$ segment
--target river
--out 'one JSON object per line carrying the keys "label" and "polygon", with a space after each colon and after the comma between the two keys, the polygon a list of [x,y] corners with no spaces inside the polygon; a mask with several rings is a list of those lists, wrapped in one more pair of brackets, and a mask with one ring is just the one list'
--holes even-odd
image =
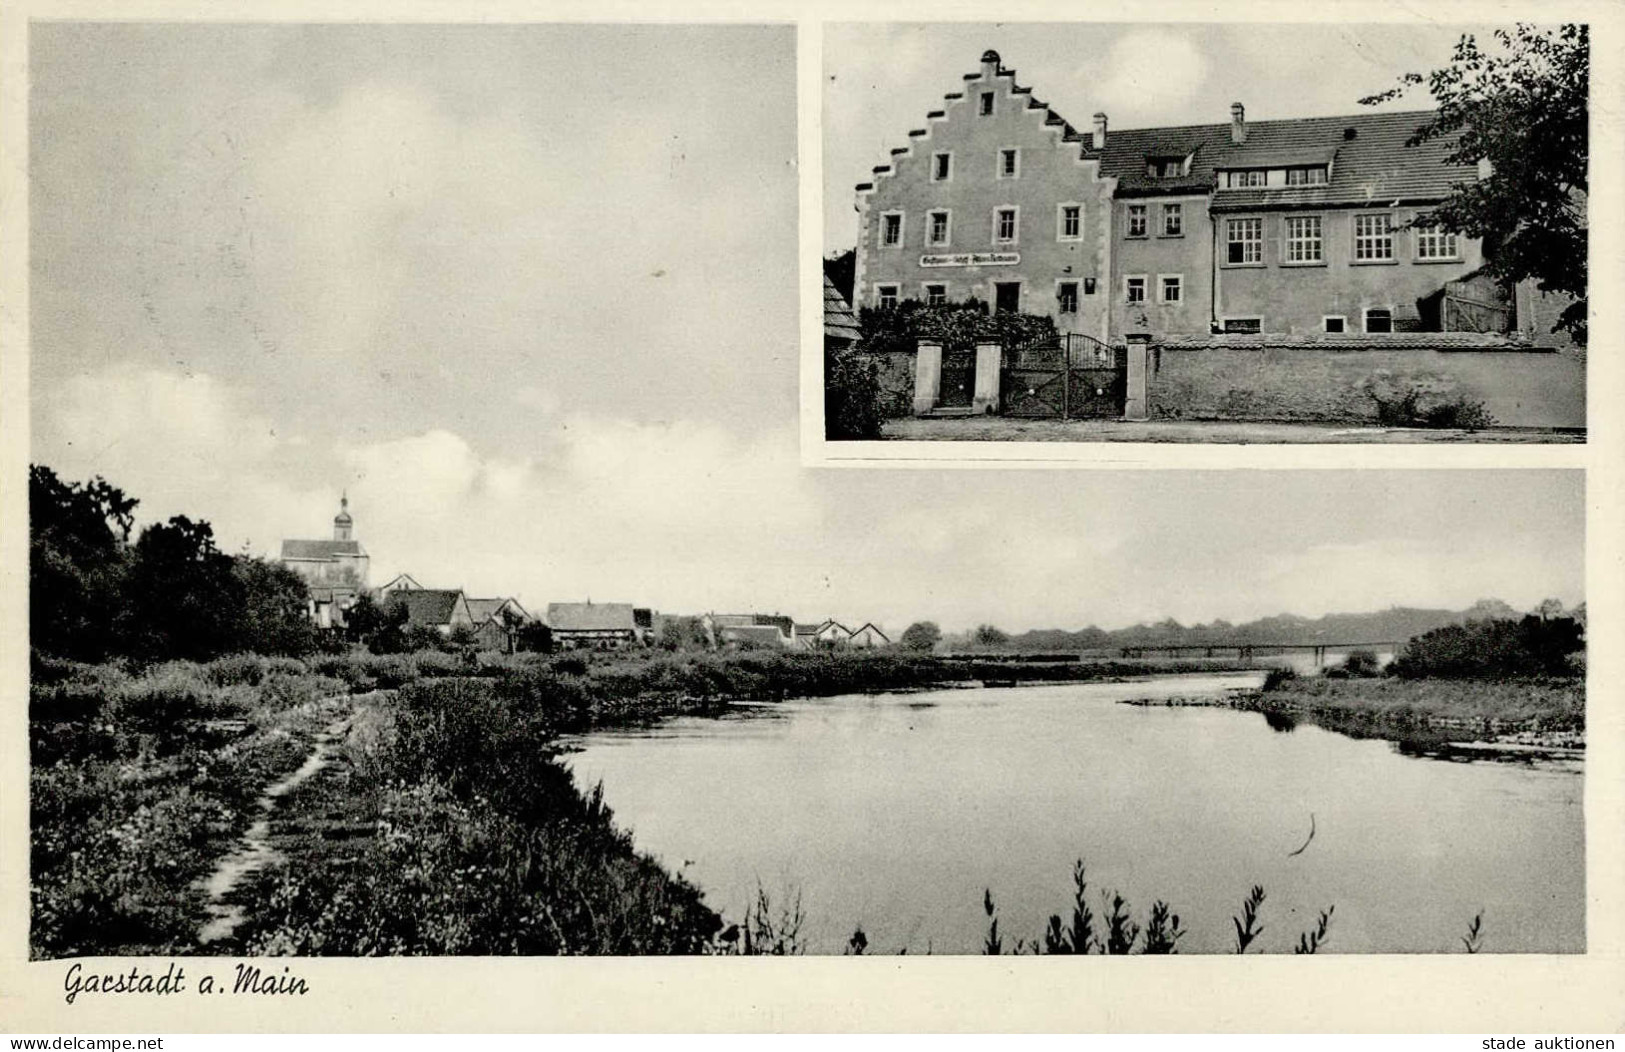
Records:
{"label": "river", "polygon": [[1585,946],[1583,776],[1576,767],[1451,762],[1400,755],[1388,742],[1352,739],[1308,725],[1273,731],[1260,714],[1216,708],[1123,705],[1121,700],[1217,694],[1259,682],[1252,673],[814,699],[751,706],[724,718],[679,718],[652,728],[598,732],[573,740],[569,763],[584,786],[602,781],[605,799],[639,847],[700,886],[713,906],[738,921],[761,886],[777,906],[799,896],[807,952],[840,953],[856,926],[864,929],[871,952],[978,953],[987,927],[982,893],[991,890],[1005,941],[1038,937],[1049,914],[1070,915],[1073,860],[1085,860],[1096,915],[1105,889],[1121,891],[1141,923],[1154,898],[1166,899],[1186,930],[1180,952],[1229,952],[1234,939],[1230,920],[1254,883],[1266,889],[1256,952],[1288,952],[1325,906],[1335,906],[1326,952],[1454,952],[1481,911],[1485,952],[1583,952]]}

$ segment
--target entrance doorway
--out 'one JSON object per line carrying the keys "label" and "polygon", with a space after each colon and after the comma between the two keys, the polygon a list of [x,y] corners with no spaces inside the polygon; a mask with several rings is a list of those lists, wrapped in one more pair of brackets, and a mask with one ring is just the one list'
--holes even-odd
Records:
{"label": "entrance doorway", "polygon": [[994,312],[1019,312],[1020,282],[998,282],[994,284],[995,294]]}
{"label": "entrance doorway", "polygon": [[975,350],[961,350],[945,349],[943,353],[938,406],[945,408],[970,408],[973,400],[975,371]]}

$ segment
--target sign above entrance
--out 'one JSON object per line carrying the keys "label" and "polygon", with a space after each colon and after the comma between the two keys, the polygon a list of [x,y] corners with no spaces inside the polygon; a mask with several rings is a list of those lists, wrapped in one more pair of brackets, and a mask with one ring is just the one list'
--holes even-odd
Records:
{"label": "sign above entrance", "polygon": [[1019,253],[1009,253],[992,252],[982,253],[928,254],[919,257],[919,266],[924,267],[1006,266],[1019,265],[1021,257]]}

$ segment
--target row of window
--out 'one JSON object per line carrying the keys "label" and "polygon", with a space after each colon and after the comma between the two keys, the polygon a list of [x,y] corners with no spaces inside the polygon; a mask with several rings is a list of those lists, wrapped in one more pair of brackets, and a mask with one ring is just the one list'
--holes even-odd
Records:
{"label": "row of window", "polygon": [[[992,211],[991,242],[996,245],[1012,245],[1018,243],[1020,206],[1001,206]],[[1062,203],[1056,207],[1056,240],[1073,241],[1082,239],[1082,205],[1077,203]],[[952,209],[937,209],[927,212],[926,229],[926,245],[934,247],[948,247],[952,240]],[[905,239],[905,212],[889,211],[881,214],[880,241],[882,247],[902,247]]]}
{"label": "row of window", "polygon": [[[1318,215],[1290,215],[1283,217],[1281,262],[1288,264],[1319,264],[1325,262],[1325,237],[1323,217]],[[1352,260],[1357,263],[1397,262],[1394,225],[1388,213],[1356,214],[1353,219]],[[1224,223],[1225,263],[1233,266],[1264,265],[1264,240],[1263,219],[1259,217],[1229,218]],[[1413,259],[1421,261],[1455,261],[1460,258],[1457,235],[1436,227],[1415,227],[1413,231]]]}
{"label": "row of window", "polygon": [[[1080,295],[1093,296],[1096,292],[1096,282],[1093,277],[1080,280],[1056,280],[1055,287],[1058,314],[1074,314],[1078,312]],[[897,283],[876,283],[875,287],[874,304],[884,308],[895,307],[902,301],[902,286]],[[1015,309],[1015,304],[1019,303],[1021,282],[995,282],[995,309],[1007,309],[998,305],[1004,302],[1009,309]],[[926,282],[921,285],[921,300],[928,305],[937,306],[949,302],[949,285],[945,282]]]}
{"label": "row of window", "polygon": [[[1324,218],[1319,215],[1290,215],[1283,217],[1281,262],[1288,264],[1320,264],[1325,262]],[[1352,259],[1358,263],[1397,262],[1394,224],[1387,212],[1353,216]],[[1260,217],[1243,217],[1224,220],[1225,264],[1234,266],[1264,266],[1264,220]],[[1413,259],[1421,261],[1459,261],[1458,235],[1437,227],[1413,227]],[[1019,206],[999,206],[992,213],[991,242],[997,245],[1010,245],[1018,242]],[[1056,238],[1059,242],[1082,239],[1082,204],[1064,203],[1057,206]],[[952,237],[952,209],[928,211],[926,245],[937,247],[950,246]],[[880,235],[881,247],[901,247],[905,237],[905,214],[902,210],[882,213]],[[1183,204],[1167,203],[1160,205],[1158,231],[1160,237],[1183,237]],[[1150,218],[1149,204],[1127,205],[1127,238],[1147,238]]]}
{"label": "row of window", "polygon": [[[1180,273],[1171,275],[1157,275],[1154,289],[1159,303],[1170,304],[1183,302],[1183,277]],[[1149,279],[1148,275],[1127,275],[1124,279],[1124,296],[1127,303],[1145,303],[1152,288],[1148,285]]]}
{"label": "row of window", "polygon": [[[1020,166],[1021,152],[1019,147],[1002,147],[995,152],[994,161],[994,174],[996,179],[1016,179],[1020,177]],[[944,182],[951,181],[954,169],[952,151],[932,153],[930,181],[935,182]]]}
{"label": "row of window", "polygon": [[1219,173],[1219,189],[1314,185],[1325,185],[1328,181],[1328,171],[1325,165],[1266,169],[1225,170]]}

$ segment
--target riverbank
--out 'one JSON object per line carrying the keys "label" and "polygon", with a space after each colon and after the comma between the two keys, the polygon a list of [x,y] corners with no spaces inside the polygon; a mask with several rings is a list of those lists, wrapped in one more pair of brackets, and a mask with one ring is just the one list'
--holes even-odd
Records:
{"label": "riverbank", "polygon": [[1403,751],[1449,759],[1571,760],[1583,757],[1585,742],[1585,693],[1583,680],[1550,678],[1501,680],[1295,677],[1279,679],[1262,689],[1184,698],[1135,700],[1132,704],[1218,706],[1262,713],[1276,728],[1285,730],[1302,721],[1358,738],[1380,738],[1396,742]]}
{"label": "riverbank", "polygon": [[[719,922],[693,890],[635,854],[600,802],[577,791],[551,753],[560,734],[656,721],[673,715],[719,713],[738,702],[918,689],[992,679],[1103,679],[1144,673],[1131,663],[1006,668],[995,662],[956,662],[896,653],[455,655],[425,652],[399,655],[343,654],[300,660],[239,655],[204,664],[174,661],[145,668],[35,660],[30,690],[32,955],[39,958],[97,954],[172,954],[273,946],[308,952],[695,952]],[[375,904],[380,911],[419,910],[409,904],[451,886],[500,902],[462,880],[449,860],[475,858],[522,890],[539,865],[560,880],[561,851],[592,884],[638,890],[621,906],[595,902],[578,887],[559,892],[586,921],[579,930],[556,910],[536,922],[550,934],[539,941],[496,945],[455,925],[370,941],[362,924],[336,935],[316,907],[349,881],[377,888],[377,873],[419,867],[421,887],[393,890]],[[262,795],[300,770],[320,744],[334,753],[325,770],[281,796],[267,819]],[[496,815],[490,802],[513,799],[507,780],[533,777],[550,806]],[[514,773],[488,767],[488,758],[505,748]],[[627,919],[636,903],[666,903],[643,911],[644,930]],[[464,713],[483,712],[488,726],[470,726]],[[614,932],[604,928],[604,912],[624,918]],[[319,740],[335,725],[346,729],[341,741]],[[281,920],[264,921],[268,902]]]}

